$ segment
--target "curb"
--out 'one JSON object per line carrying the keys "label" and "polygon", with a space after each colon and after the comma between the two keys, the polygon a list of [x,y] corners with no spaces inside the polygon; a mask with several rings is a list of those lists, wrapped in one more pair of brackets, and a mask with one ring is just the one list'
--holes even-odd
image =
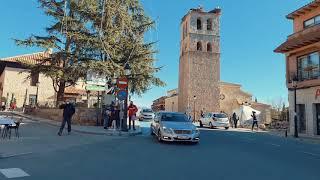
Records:
{"label": "curb", "polygon": [[[72,131],[83,134],[98,135],[115,136],[124,136],[126,137],[140,135],[142,134],[141,128],[139,132],[123,132],[119,131],[111,132],[95,132],[82,130],[72,129]],[[10,112],[11,114],[19,116],[33,121],[36,122],[44,123],[50,125],[57,127],[61,126],[60,125],[55,123],[53,123],[47,120],[48,121],[43,121],[36,117],[30,117],[30,116],[17,113],[13,112]]]}
{"label": "curb", "polygon": [[9,158],[21,156],[32,154],[32,152],[26,152],[24,153],[9,154],[0,154],[0,159],[4,159]]}

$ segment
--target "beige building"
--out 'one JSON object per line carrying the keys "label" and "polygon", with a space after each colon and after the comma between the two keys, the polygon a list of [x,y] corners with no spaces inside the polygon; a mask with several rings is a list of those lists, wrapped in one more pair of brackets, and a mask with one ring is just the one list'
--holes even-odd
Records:
{"label": "beige building", "polygon": [[[56,97],[56,93],[53,87],[52,79],[47,77],[42,74],[30,74],[29,70],[22,66],[21,61],[32,63],[34,64],[39,62],[41,59],[50,57],[51,51],[47,51],[45,52],[41,52],[5,58],[0,59],[0,94],[2,98],[2,103],[9,107],[11,102],[16,101],[16,107],[19,108],[23,107],[23,105],[35,105],[37,102],[39,106],[51,107],[55,106]],[[86,85],[84,81],[78,81],[77,85],[65,88],[65,99],[69,99],[78,102],[82,102],[85,104],[87,104],[88,91],[85,90]],[[89,104],[91,107],[97,100],[96,93],[94,93],[90,99]]]}
{"label": "beige building", "polygon": [[178,89],[173,89],[175,90],[171,90],[167,92],[167,96],[165,100],[165,111],[172,112],[178,112]]}
{"label": "beige building", "polygon": [[220,92],[219,92],[220,70],[220,16],[221,10],[217,9],[207,12],[201,7],[196,9],[191,9],[183,18],[180,26],[181,28],[181,40],[179,70],[179,80],[178,111],[183,112],[191,112],[193,105],[201,109],[205,108],[209,111],[217,111],[220,109],[219,104],[219,98]]}
{"label": "beige building", "polygon": [[[315,0],[287,15],[286,18],[293,21],[293,34],[289,35],[284,43],[275,49],[275,52],[285,54],[286,72],[286,84],[288,89],[289,101],[290,134],[302,135],[311,136],[320,136],[320,78],[320,0]],[[295,124],[295,114],[297,118],[297,122]]]}

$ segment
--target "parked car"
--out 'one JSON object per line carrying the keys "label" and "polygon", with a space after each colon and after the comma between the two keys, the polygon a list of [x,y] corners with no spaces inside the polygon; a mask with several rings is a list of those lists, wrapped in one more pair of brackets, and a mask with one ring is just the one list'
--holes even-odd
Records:
{"label": "parked car", "polygon": [[154,117],[155,116],[153,111],[150,109],[142,109],[140,112],[139,119],[140,121],[145,120],[152,120]]}
{"label": "parked car", "polygon": [[151,124],[151,134],[156,136],[159,142],[163,141],[167,141],[171,142],[176,141],[185,141],[189,142],[198,143],[200,140],[200,132],[197,128],[190,120],[186,115],[182,113],[170,112],[160,112],[156,114],[154,119]]}
{"label": "parked car", "polygon": [[200,119],[200,127],[207,126],[209,126],[211,128],[220,127],[224,127],[225,129],[229,129],[230,125],[229,123],[229,119],[227,115],[223,113],[205,113],[203,117],[201,118]]}

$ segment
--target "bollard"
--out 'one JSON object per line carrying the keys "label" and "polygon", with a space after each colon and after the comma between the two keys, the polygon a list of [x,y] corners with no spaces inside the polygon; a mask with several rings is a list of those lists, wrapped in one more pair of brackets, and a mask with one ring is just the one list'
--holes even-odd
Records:
{"label": "bollard", "polygon": [[287,129],[285,132],[285,137],[287,137]]}

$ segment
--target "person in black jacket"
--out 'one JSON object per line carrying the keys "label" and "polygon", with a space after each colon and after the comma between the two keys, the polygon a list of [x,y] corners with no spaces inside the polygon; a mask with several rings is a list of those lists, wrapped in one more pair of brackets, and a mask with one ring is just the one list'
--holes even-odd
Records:
{"label": "person in black jacket", "polygon": [[71,131],[71,121],[73,114],[74,116],[75,111],[75,107],[68,101],[66,101],[66,103],[61,105],[60,108],[61,109],[63,109],[63,119],[60,129],[58,133],[59,136],[61,136],[65,125],[67,122],[68,128],[68,135],[70,135]]}

